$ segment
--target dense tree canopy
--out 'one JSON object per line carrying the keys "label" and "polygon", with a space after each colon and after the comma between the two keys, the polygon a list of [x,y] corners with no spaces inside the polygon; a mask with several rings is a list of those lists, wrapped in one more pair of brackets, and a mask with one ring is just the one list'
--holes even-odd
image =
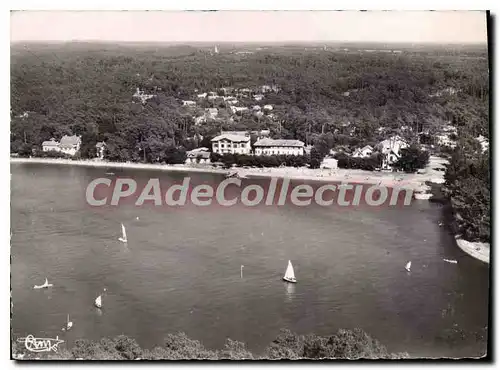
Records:
{"label": "dense tree canopy", "polygon": [[[163,344],[152,349],[142,349],[135,340],[124,335],[111,339],[105,338],[99,341],[77,340],[75,346],[69,350],[60,350],[55,354],[49,354],[48,359],[116,360],[132,360],[136,359],[153,360],[192,360],[197,359],[220,360],[224,359],[235,360],[262,359],[357,359],[361,358],[372,359],[399,359],[408,357],[407,353],[389,353],[383,345],[360,329],[348,330],[341,329],[333,335],[324,337],[313,335],[298,335],[287,330],[282,330],[278,336],[261,355],[254,354],[247,350],[244,343],[228,339],[221,350],[212,350],[205,348],[201,342],[192,339],[181,333],[167,335]],[[24,350],[13,341],[13,354],[16,355]],[[41,355],[27,352],[27,355],[31,358]]]}

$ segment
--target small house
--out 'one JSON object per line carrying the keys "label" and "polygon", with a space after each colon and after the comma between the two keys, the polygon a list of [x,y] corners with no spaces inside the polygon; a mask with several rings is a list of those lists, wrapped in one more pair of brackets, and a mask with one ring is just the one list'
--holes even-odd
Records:
{"label": "small house", "polygon": [[202,147],[203,148],[198,148],[187,152],[187,155],[185,163],[188,164],[206,164],[210,163],[210,158],[211,154],[208,148]]}
{"label": "small house", "polygon": [[48,141],[44,141],[42,144],[42,148],[43,152],[54,151],[60,151],[59,148],[60,143],[53,138],[52,138]]}
{"label": "small house", "polygon": [[61,152],[73,156],[79,151],[81,143],[81,139],[80,137],[75,135],[71,136],[64,135],[61,139],[59,147]]}
{"label": "small house", "polygon": [[371,145],[367,145],[362,148],[359,148],[355,150],[352,156],[356,158],[365,158],[370,157],[373,152],[373,147],[369,146]]}

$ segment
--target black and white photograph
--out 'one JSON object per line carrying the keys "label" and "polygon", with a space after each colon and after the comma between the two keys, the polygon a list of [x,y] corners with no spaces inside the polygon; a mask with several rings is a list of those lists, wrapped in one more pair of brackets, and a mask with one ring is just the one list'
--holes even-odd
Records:
{"label": "black and white photograph", "polygon": [[492,14],[486,10],[344,10],[258,10],[11,10],[10,21],[10,350],[14,363],[29,361],[274,360],[370,360],[455,359],[491,360],[491,196]]}

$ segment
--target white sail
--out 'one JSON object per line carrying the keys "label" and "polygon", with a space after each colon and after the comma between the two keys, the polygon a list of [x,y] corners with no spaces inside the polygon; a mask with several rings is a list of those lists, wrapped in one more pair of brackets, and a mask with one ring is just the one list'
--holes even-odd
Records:
{"label": "white sail", "polygon": [[288,264],[284,277],[287,280],[295,280],[295,276],[293,267],[291,262],[289,259]]}
{"label": "white sail", "polygon": [[411,265],[411,261],[410,261],[406,264],[405,269],[408,271],[410,271]]}
{"label": "white sail", "polygon": [[102,307],[102,299],[100,294],[95,300],[95,304],[98,308]]}
{"label": "white sail", "polygon": [[122,237],[118,238],[118,240],[124,243],[127,243],[127,238],[125,226],[124,227],[123,223],[121,224],[122,230]]}
{"label": "white sail", "polygon": [[49,284],[48,281],[47,277],[44,283],[45,284],[40,285],[36,285],[35,284],[34,289],[41,289],[51,287],[53,286],[53,284]]}
{"label": "white sail", "polygon": [[124,225],[122,224],[124,223],[121,224],[122,228],[122,238],[125,240],[127,240],[126,230]]}
{"label": "white sail", "polygon": [[68,330],[72,328],[73,324],[73,322],[69,320],[69,315],[68,313],[67,320],[67,324],[66,329]]}

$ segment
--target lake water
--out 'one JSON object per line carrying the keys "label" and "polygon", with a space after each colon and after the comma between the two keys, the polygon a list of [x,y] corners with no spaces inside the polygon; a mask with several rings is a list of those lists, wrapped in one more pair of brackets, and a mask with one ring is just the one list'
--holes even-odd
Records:
{"label": "lake water", "polygon": [[[412,356],[478,356],[485,353],[487,344],[489,266],[471,258],[454,245],[452,236],[439,223],[443,218],[441,206],[424,201],[416,201],[409,207],[367,209],[311,206],[299,209],[293,206],[249,208],[237,207],[204,209],[188,206],[178,209],[125,206],[101,209],[86,206],[85,189],[92,179],[104,176],[110,170],[59,165],[11,164],[11,195],[11,278],[13,310],[12,321],[13,336],[60,337],[70,346],[79,338],[96,339],[124,334],[135,338],[143,348],[161,344],[166,334],[181,331],[212,349],[221,348],[228,337],[246,343],[249,349],[258,354],[285,328],[303,334],[329,335],[341,328],[361,328],[386,345],[389,351],[406,351]],[[112,169],[118,175],[144,179],[157,177],[180,180],[185,174]],[[281,280],[289,259],[293,262],[298,283],[293,286]],[[222,177],[210,174],[191,174],[192,183],[218,182]],[[92,302],[105,286],[104,308],[97,311]],[[46,276],[55,286],[47,290],[33,290],[33,285],[43,283]],[[126,245],[118,241],[122,221],[126,226],[129,241]],[[69,313],[75,327],[68,333],[61,332]],[[412,271],[408,274],[403,267],[408,260],[412,260]],[[442,258],[456,259],[458,264],[445,263]],[[242,279],[239,271],[244,264]]]}

